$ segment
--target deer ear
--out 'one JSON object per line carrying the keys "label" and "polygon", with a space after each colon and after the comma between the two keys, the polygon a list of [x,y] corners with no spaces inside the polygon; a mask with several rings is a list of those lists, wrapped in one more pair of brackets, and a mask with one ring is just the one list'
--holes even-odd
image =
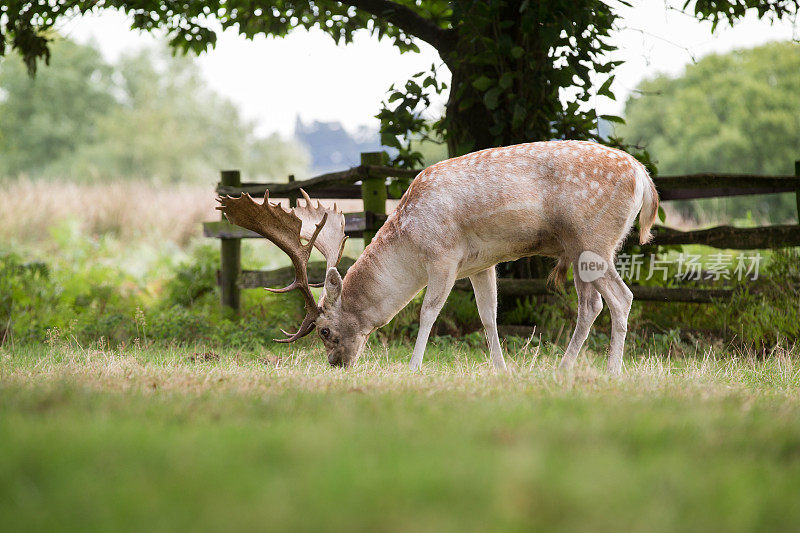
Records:
{"label": "deer ear", "polygon": [[332,267],[327,270],[324,286],[326,294],[325,301],[329,303],[337,302],[341,296],[342,284],[342,279],[338,271],[335,267]]}

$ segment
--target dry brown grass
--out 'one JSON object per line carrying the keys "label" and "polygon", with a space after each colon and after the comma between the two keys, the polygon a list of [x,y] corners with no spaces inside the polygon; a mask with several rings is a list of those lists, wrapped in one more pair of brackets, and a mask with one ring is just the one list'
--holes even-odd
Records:
{"label": "dry brown grass", "polygon": [[508,354],[509,374],[496,373],[487,358],[456,349],[445,359],[426,362],[419,373],[410,372],[405,361],[390,357],[375,345],[357,365],[349,370],[331,369],[317,349],[301,348],[282,356],[265,350],[261,353],[227,351],[209,352],[185,348],[114,349],[85,348],[72,343],[34,349],[0,349],[0,383],[28,386],[68,382],[92,389],[116,391],[169,391],[181,394],[201,394],[214,391],[238,394],[281,394],[287,391],[381,393],[410,392],[431,395],[455,391],[477,396],[586,394],[622,394],[633,397],[648,397],[652,395],[723,397],[730,395],[785,396],[796,398],[800,389],[800,365],[796,347],[775,352],[766,360],[750,354],[725,354],[710,348],[701,357],[677,360],[647,353],[626,361],[623,375],[615,378],[603,371],[605,355],[590,352],[580,359],[573,372],[565,375],[558,371],[559,353],[541,353],[539,348],[518,350]]}
{"label": "dry brown grass", "polygon": [[[183,246],[193,238],[202,235],[201,222],[219,219],[212,185],[183,184],[160,185],[142,181],[117,181],[100,184],[83,184],[71,182],[52,182],[21,179],[5,183],[5,194],[0,196],[0,232],[11,241],[37,244],[49,239],[51,229],[69,220],[77,221],[82,232],[91,235],[109,235],[128,242],[146,240],[153,242],[167,240]],[[346,212],[357,212],[363,208],[360,200],[337,200],[338,206]],[[396,207],[397,201],[390,201],[388,207],[390,211]],[[332,205],[334,201],[322,201],[327,205]]]}
{"label": "dry brown grass", "polygon": [[5,183],[5,194],[0,195],[0,232],[15,241],[37,243],[48,239],[51,228],[68,220],[76,220],[84,232],[91,235],[111,235],[123,241],[140,240],[170,240],[182,246],[193,237],[201,235],[201,222],[218,219],[212,188],[198,185],[157,185],[146,182],[120,181],[102,184],[85,184],[23,180]]}

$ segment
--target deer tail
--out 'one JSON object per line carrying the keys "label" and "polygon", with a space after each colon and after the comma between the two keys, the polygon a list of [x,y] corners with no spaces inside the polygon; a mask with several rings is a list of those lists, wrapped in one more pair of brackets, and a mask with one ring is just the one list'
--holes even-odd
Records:
{"label": "deer tail", "polygon": [[637,168],[637,178],[641,180],[642,184],[642,204],[639,216],[640,233],[639,244],[645,244],[652,239],[651,229],[655,221],[658,212],[659,200],[657,191],[652,180],[644,167]]}
{"label": "deer tail", "polygon": [[560,288],[566,280],[566,277],[569,266],[569,260],[565,254],[559,257],[556,265],[547,277],[547,286],[554,288]]}

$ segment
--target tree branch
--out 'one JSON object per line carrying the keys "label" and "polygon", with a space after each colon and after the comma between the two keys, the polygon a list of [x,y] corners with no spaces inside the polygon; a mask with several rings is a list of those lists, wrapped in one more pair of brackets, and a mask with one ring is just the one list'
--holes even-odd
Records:
{"label": "tree branch", "polygon": [[452,49],[455,35],[453,30],[448,30],[438,26],[430,20],[420,15],[407,6],[401,5],[389,0],[349,0],[344,3],[377,17],[395,26],[410,35],[417,37],[430,44],[442,54]]}

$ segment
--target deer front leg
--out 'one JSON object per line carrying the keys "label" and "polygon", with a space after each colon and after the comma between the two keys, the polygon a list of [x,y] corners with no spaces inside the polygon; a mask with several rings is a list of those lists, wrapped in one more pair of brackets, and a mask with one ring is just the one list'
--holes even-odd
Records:
{"label": "deer front leg", "polygon": [[430,271],[427,288],[423,301],[420,316],[419,330],[409,367],[413,371],[417,371],[422,362],[430,331],[448,296],[455,282],[455,269]]}
{"label": "deer front leg", "polygon": [[484,327],[491,357],[496,370],[507,370],[502,352],[497,329],[497,287],[495,266],[469,277],[476,297],[476,303],[481,321]]}

